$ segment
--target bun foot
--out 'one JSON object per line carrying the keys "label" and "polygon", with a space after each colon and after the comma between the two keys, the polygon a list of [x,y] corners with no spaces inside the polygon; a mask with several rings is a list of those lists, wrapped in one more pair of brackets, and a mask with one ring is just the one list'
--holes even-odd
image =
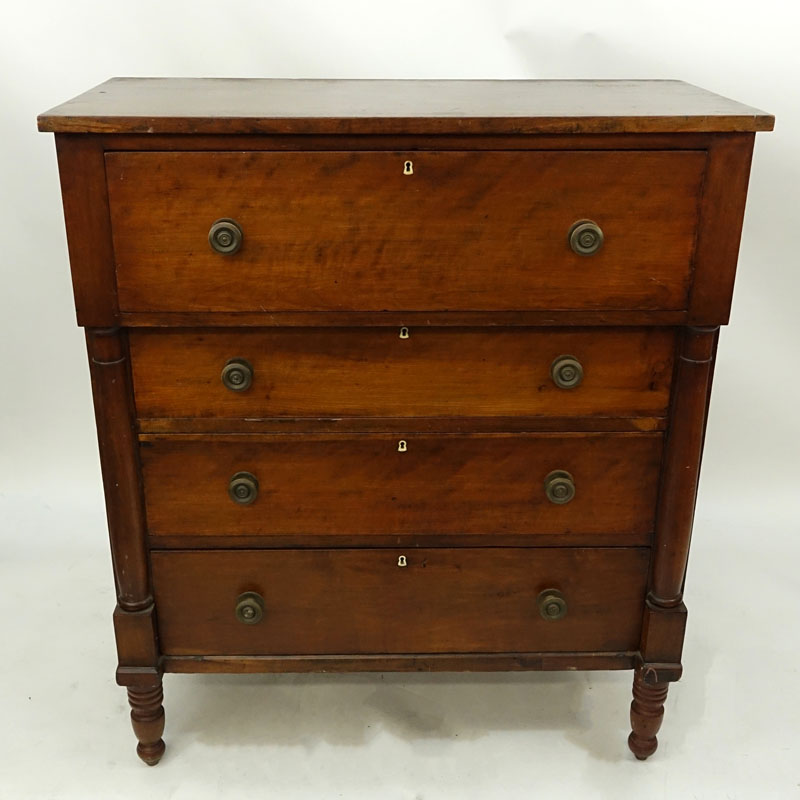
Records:
{"label": "bun foot", "polygon": [[128,687],[128,698],[131,709],[131,719],[134,732],[138,740],[137,753],[141,760],[150,766],[156,765],[161,759],[165,751],[165,744],[162,738],[165,722],[162,686],[160,682],[157,686],[144,688]]}
{"label": "bun foot", "polygon": [[632,731],[628,739],[629,748],[638,760],[645,760],[656,751],[658,745],[657,734],[661,726],[664,712],[664,704],[668,691],[668,683],[646,683],[644,677],[647,670],[637,669],[634,674],[633,689],[633,700],[631,704],[630,715]]}

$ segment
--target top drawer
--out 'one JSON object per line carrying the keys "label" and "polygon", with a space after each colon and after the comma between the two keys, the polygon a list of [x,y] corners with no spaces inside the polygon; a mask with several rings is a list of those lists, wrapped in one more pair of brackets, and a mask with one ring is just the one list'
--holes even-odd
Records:
{"label": "top drawer", "polygon": [[[687,305],[705,153],[700,151],[521,151],[295,152],[112,152],[105,155],[120,309],[124,311],[281,311],[683,310]],[[576,254],[567,239],[574,222],[589,219],[600,226],[604,244],[592,255]],[[242,231],[242,246],[233,254],[216,253],[209,243],[210,227],[221,218],[233,219]]]}

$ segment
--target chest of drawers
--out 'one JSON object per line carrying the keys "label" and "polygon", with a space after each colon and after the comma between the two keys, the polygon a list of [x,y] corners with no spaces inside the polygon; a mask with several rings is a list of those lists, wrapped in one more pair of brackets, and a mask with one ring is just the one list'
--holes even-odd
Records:
{"label": "chest of drawers", "polygon": [[639,759],[654,753],[669,682],[679,679],[686,613],[683,589],[718,329],[728,320],[755,131],[772,129],[771,116],[679,82],[436,82],[114,79],[39,117],[40,130],[55,132],[78,322],[86,331],[116,588],[117,682],[127,688],[140,758],[155,765],[164,753],[163,672],[633,669],[630,748]]}

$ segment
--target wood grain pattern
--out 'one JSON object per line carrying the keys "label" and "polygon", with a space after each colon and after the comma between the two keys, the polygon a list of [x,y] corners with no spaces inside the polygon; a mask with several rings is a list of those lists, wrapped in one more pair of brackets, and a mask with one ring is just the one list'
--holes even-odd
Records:
{"label": "wood grain pattern", "polygon": [[583,134],[533,135],[442,134],[414,135],[390,134],[372,135],[300,134],[250,135],[246,137],[235,135],[170,134],[162,135],[141,133],[137,134],[99,134],[94,136],[107,152],[120,151],[240,151],[244,148],[250,151],[296,151],[300,150],[323,151],[373,150],[377,151],[440,150],[470,151],[482,150],[707,150],[713,141],[724,135],[709,133],[631,133],[624,136],[606,133]]}
{"label": "wood grain pattern", "polygon": [[463,327],[588,326],[678,326],[686,323],[687,310],[623,310],[544,310],[499,312],[473,311],[448,312],[384,311],[365,311],[215,312],[192,311],[186,312],[120,312],[120,322],[129,328],[272,327],[399,327],[403,326],[424,327]]}
{"label": "wood grain pattern", "polygon": [[648,672],[646,668],[635,670],[633,684],[633,699],[630,710],[630,718],[632,730],[628,740],[629,748],[638,760],[645,760],[656,751],[658,744],[657,735],[662,723],[664,712],[664,703],[666,699],[669,687],[668,683],[651,683],[646,680]]}
{"label": "wood grain pattern", "polygon": [[677,607],[681,604],[693,524],[709,397],[709,387],[714,365],[713,361],[719,328],[685,328],[676,370],[675,387],[671,409],[671,423],[667,439],[659,496],[649,598],[651,605],[666,609]]}
{"label": "wood grain pattern", "polygon": [[102,133],[192,134],[315,133],[359,134],[364,133],[608,133],[691,131],[771,130],[775,119],[763,112],[680,81],[581,80],[483,81],[214,79],[208,78],[115,78],[39,116],[40,131],[88,131]]}
{"label": "wood grain pattern", "polygon": [[[162,648],[166,655],[202,655],[424,653],[559,651],[624,651],[635,645],[640,630],[646,578],[647,550],[642,548],[604,549],[568,549],[481,548],[475,549],[425,549],[406,554],[400,550],[174,551],[153,551],[152,560]],[[261,623],[245,626],[234,617],[235,599],[246,590],[262,595],[266,609]],[[540,616],[535,599],[545,588],[558,588],[567,599],[568,611],[563,620],[547,621]],[[399,556],[406,555],[408,566],[398,567]]]}
{"label": "wood grain pattern", "polygon": [[133,729],[138,741],[137,748],[137,754],[148,766],[154,766],[159,763],[165,751],[165,744],[162,738],[165,724],[165,715],[163,707],[163,693],[161,680],[156,684],[146,688],[128,687],[127,691],[129,703],[131,708],[131,720]]}
{"label": "wood grain pattern", "polygon": [[[417,152],[277,153],[108,153],[106,159],[120,308],[126,311],[526,310],[545,309],[682,309],[686,307],[705,154],[701,152]],[[237,254],[222,257],[207,244],[209,226],[220,217],[235,218],[244,231],[244,243]],[[573,222],[587,217],[600,224],[606,243],[593,257],[575,255],[566,239]],[[403,175],[403,163],[413,155],[414,175]]]}
{"label": "wood grain pattern", "polygon": [[[676,335],[670,329],[510,329],[412,328],[407,339],[400,339],[396,328],[302,329],[169,331],[137,330],[130,332],[130,347],[138,418],[161,417],[255,419],[282,417],[391,417],[558,416],[566,417],[657,416],[666,414]],[[553,360],[566,353],[577,358],[584,367],[584,381],[575,389],[559,389],[549,375]],[[222,384],[219,373],[230,358],[244,358],[253,366],[253,384],[247,391],[233,392]]]}
{"label": "wood grain pattern", "polygon": [[[483,533],[638,533],[645,540],[652,527],[662,442],[661,434],[416,435],[407,437],[407,452],[398,452],[398,436],[382,434],[342,435],[286,434],[211,438],[206,441],[159,441],[140,445],[150,534],[232,534]],[[571,472],[578,490],[573,501],[557,506],[546,499],[543,481],[553,469]],[[252,506],[238,505],[228,497],[228,480],[239,471],[252,472],[260,482],[260,493]]]}
{"label": "wood grain pattern", "polygon": [[219,534],[199,534],[187,533],[154,535],[148,540],[153,549],[265,549],[284,548],[355,547],[404,547],[408,548],[429,547],[577,547],[589,545],[593,547],[625,547],[651,545],[653,534],[644,535],[639,532],[594,532],[589,535],[582,532],[562,532],[552,533],[440,533],[341,533],[332,536],[326,533],[256,534],[223,533]]}
{"label": "wood grain pattern", "polygon": [[699,228],[695,259],[695,271],[690,297],[687,322],[696,326],[712,326],[728,323],[732,300],[755,134],[731,134],[714,138],[709,147],[709,155],[701,205],[701,224]]}
{"label": "wood grain pattern", "polygon": [[61,135],[55,137],[75,306],[78,324],[85,327],[109,328],[117,325],[119,316],[103,151],[101,144],[95,136]]}
{"label": "wood grain pattern", "polygon": [[247,418],[140,418],[137,423],[140,441],[152,441],[165,435],[180,434],[185,438],[192,437],[205,438],[207,434],[302,433],[391,432],[403,435],[414,433],[482,433],[583,432],[649,432],[666,430],[667,417],[603,417],[599,416],[573,417],[554,416],[524,417],[344,417],[314,418],[307,417]]}
{"label": "wood grain pattern", "polygon": [[86,341],[92,385],[99,453],[104,485],[107,520],[118,604],[123,612],[136,613],[149,609],[153,602],[150,584],[146,538],[146,524],[143,504],[137,444],[134,429],[133,398],[130,384],[128,356],[125,332],[118,329],[91,329],[86,331]]}
{"label": "wood grain pattern", "polygon": [[632,669],[636,655],[631,652],[601,653],[577,652],[555,653],[501,653],[422,654],[307,656],[164,656],[163,661],[164,671],[172,673],[227,673],[240,674],[273,673],[407,672],[449,672],[595,670],[611,670]]}

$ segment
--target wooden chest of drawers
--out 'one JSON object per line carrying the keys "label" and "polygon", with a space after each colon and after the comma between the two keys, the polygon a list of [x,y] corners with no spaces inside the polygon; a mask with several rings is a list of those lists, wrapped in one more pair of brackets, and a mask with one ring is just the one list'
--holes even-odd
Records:
{"label": "wooden chest of drawers", "polygon": [[679,679],[686,612],[682,595],[718,328],[728,320],[754,135],[773,126],[771,116],[678,82],[393,82],[115,79],[39,117],[40,130],[55,131],[78,321],[86,329],[118,604],[114,614],[121,685],[127,687],[140,757],[152,765],[164,754],[163,672],[634,669],[631,750],[640,759],[654,752],[669,682]]}

